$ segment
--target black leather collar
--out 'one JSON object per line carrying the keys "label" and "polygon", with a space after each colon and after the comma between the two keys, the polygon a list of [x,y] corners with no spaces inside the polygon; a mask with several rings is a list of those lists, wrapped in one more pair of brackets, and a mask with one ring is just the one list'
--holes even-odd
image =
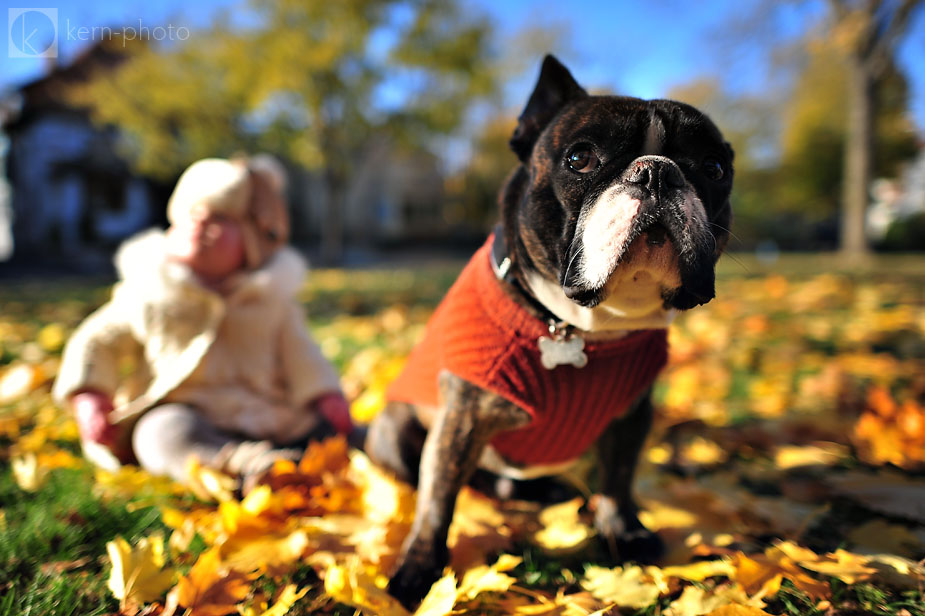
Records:
{"label": "black leather collar", "polygon": [[503,280],[512,284],[519,286],[513,276],[509,276],[512,262],[507,253],[506,240],[505,242],[503,227],[499,224],[493,229],[493,242],[491,250],[491,264],[494,272],[498,280]]}
{"label": "black leather collar", "polygon": [[564,327],[568,325],[537,300],[521,283],[511,272],[512,261],[507,249],[503,226],[498,223],[493,230],[493,241],[490,253],[491,257],[491,265],[497,279],[511,285],[529,306],[532,312],[541,320],[553,327]]}

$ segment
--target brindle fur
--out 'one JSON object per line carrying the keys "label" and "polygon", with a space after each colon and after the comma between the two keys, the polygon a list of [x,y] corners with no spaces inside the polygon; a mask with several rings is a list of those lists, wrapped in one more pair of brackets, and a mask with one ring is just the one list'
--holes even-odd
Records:
{"label": "brindle fur", "polygon": [[[440,374],[439,388],[444,405],[427,434],[420,457],[416,516],[400,557],[401,565],[390,581],[389,592],[406,603],[418,601],[441,574],[448,561],[447,536],[458,492],[475,471],[482,450],[497,433],[525,425],[530,419],[527,413],[499,396],[490,393],[448,372]],[[378,459],[375,452],[370,452],[374,459]]]}
{"label": "brindle fur", "polygon": [[[683,286],[665,300],[665,306],[684,309],[709,301],[713,294],[713,266],[728,236],[732,152],[711,123],[692,108],[668,101],[644,101],[622,97],[589,97],[555,58],[546,58],[539,81],[521,117],[510,145],[522,163],[508,177],[499,196],[503,231],[512,263],[511,274],[517,285],[501,283],[507,293],[535,315],[534,301],[524,296],[528,272],[537,272],[549,280],[557,280],[576,303],[591,307],[601,300],[602,289],[569,288],[567,265],[574,249],[573,239],[581,208],[578,198],[555,193],[556,159],[568,134],[564,127],[585,122],[600,133],[600,141],[617,152],[614,159],[629,162],[641,152],[672,155],[672,148],[687,147],[671,141],[665,136],[680,125],[690,138],[708,140],[712,152],[729,164],[729,179],[712,186],[693,169],[684,169],[704,201],[710,223],[716,227],[711,244],[690,241],[682,229],[670,229],[673,241],[682,253],[679,266]],[[528,424],[530,415],[514,404],[451,373],[442,372],[439,383],[442,403],[438,409],[391,402],[371,424],[365,449],[373,460],[419,488],[415,519],[400,556],[398,569],[390,581],[389,592],[409,607],[421,599],[448,563],[447,535],[459,489],[473,476],[483,449],[497,433]],[[595,524],[602,542],[614,559],[652,560],[661,554],[662,542],[639,522],[631,488],[637,460],[653,419],[650,392],[644,393],[621,418],[612,422],[597,441],[600,464],[598,495],[594,500]],[[594,114],[604,114],[616,124],[612,131]],[[655,124],[659,125],[647,134],[634,128]],[[589,190],[560,184],[562,192]],[[625,135],[626,141],[614,141],[614,135]]]}

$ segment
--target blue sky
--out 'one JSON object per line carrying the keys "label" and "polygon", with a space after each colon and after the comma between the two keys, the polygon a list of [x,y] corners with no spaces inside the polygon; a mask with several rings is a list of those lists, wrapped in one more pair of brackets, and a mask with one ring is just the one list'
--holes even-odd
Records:
{"label": "blue sky", "polygon": [[[624,94],[648,98],[665,96],[672,86],[690,81],[700,75],[722,73],[731,88],[761,91],[766,85],[766,76],[755,68],[754,57],[723,57],[712,40],[723,35],[720,25],[728,23],[730,15],[743,13],[743,5],[757,0],[720,0],[697,2],[686,0],[657,0],[650,2],[621,0],[581,3],[544,0],[469,0],[463,5],[490,16],[499,27],[499,50],[525,25],[536,24],[559,27],[563,33],[561,50],[551,50],[560,55],[583,85],[609,89]],[[217,9],[239,6],[237,0],[188,0],[97,2],[82,0],[6,0],[4,9],[53,7],[57,9],[59,60],[66,61],[84,45],[79,28],[110,27],[169,28],[190,28],[206,25]],[[899,61],[911,83],[913,117],[921,134],[925,135],[925,10],[919,10],[899,51]],[[41,76],[48,60],[33,58],[14,58],[0,50],[0,90]],[[822,0],[816,0],[782,11],[772,31],[798,32],[824,8]],[[535,68],[508,84],[506,95],[511,105],[522,104],[536,76]],[[21,20],[11,24],[8,10],[2,10],[3,29],[9,50],[11,41],[23,38],[13,26],[25,26]]]}

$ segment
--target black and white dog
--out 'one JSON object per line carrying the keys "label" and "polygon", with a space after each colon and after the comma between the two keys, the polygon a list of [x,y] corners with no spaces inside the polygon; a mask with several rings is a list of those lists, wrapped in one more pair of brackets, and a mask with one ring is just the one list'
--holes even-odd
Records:
{"label": "black and white dog", "polygon": [[598,533],[615,558],[649,560],[659,555],[662,542],[639,522],[631,488],[637,459],[651,423],[650,385],[667,358],[666,329],[674,312],[709,302],[714,296],[714,266],[728,238],[733,152],[713,123],[693,106],[671,101],[588,95],[557,60],[549,55],[510,143],[520,162],[500,192],[501,224],[468,265],[437,310],[405,370],[389,391],[390,403],[370,427],[366,449],[373,459],[419,487],[416,516],[388,591],[408,605],[418,602],[449,561],[446,541],[457,493],[479,467],[518,479],[559,472],[595,444],[601,460],[595,518]]}

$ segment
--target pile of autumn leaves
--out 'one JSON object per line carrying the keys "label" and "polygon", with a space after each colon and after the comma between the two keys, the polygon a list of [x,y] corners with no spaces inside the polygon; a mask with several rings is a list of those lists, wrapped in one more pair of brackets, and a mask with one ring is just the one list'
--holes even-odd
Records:
{"label": "pile of autumn leaves", "polygon": [[[571,563],[592,552],[594,534],[584,498],[545,508],[525,502],[497,503],[466,489],[460,496],[450,536],[452,563],[415,613],[435,616],[449,613],[582,615],[653,607],[670,616],[757,614],[780,609],[780,594],[797,592],[810,608],[838,611],[836,588],[863,583],[923,593],[925,570],[917,561],[925,551],[925,482],[883,465],[915,472],[925,469],[925,365],[914,345],[925,340],[925,311],[913,286],[887,282],[860,282],[829,274],[794,283],[778,276],[723,281],[718,300],[686,316],[671,330],[672,360],[657,392],[661,420],[645,457],[637,489],[644,507],[640,519],[664,538],[670,550],[660,567],[569,565],[554,580],[538,585],[520,554],[542,554]],[[128,467],[115,474],[97,471],[95,487],[100,497],[157,503],[169,531],[130,542],[115,536],[106,548],[112,565],[108,583],[124,614],[276,616],[330,611],[342,603],[372,615],[408,613],[383,590],[413,516],[415,494],[337,439],[310,447],[299,464],[278,462],[266,484],[237,500],[230,477],[193,465],[194,484],[184,487]],[[11,469],[23,491],[39,489],[50,471],[86,465],[60,445],[76,441],[75,425],[48,399],[48,384],[56,372],[61,345],[87,307],[71,305],[67,315],[52,310],[46,323],[36,325],[29,316],[0,323],[0,340],[17,359],[0,370],[0,436],[10,440]],[[341,366],[354,417],[366,421],[382,406],[383,392],[421,332],[429,311],[395,304],[369,316],[340,315],[313,328],[324,352]],[[810,550],[805,545],[819,523],[839,533],[841,549]],[[858,520],[841,520],[831,502],[850,502],[873,514]],[[317,582],[293,573],[313,569]]]}
{"label": "pile of autumn leaves", "polygon": [[[385,581],[413,515],[414,493],[379,470],[361,452],[349,452],[343,440],[333,439],[311,447],[299,464],[279,462],[268,483],[238,501],[229,492],[230,478],[199,468],[196,490],[220,500],[217,506],[162,510],[163,520],[173,530],[165,548],[164,537],[156,534],[131,545],[119,537],[107,545],[113,566],[108,586],[122,603],[123,613],[136,614],[146,604],[145,614],[244,615],[282,615],[309,590],[286,584],[271,597],[253,591],[258,575],[279,578],[302,562],[316,568],[328,597],[375,615],[402,615],[408,612],[383,590]],[[587,567],[572,591],[544,592],[522,586],[510,572],[521,564],[521,558],[504,552],[520,542],[529,542],[557,554],[583,548],[593,533],[581,511],[581,499],[543,509],[524,503],[500,506],[468,490],[462,493],[450,534],[452,565],[435,585],[414,614],[436,616],[457,613],[498,614],[602,614],[615,607],[644,608],[669,595],[675,597],[664,613],[670,616],[761,614],[766,600],[777,595],[785,578],[823,609],[832,593],[827,576],[852,584],[863,580],[887,582],[913,588],[923,582],[921,567],[896,555],[863,556],[842,550],[822,555],[783,540],[761,552],[747,554],[737,550],[723,550],[714,544],[732,541],[732,536],[688,539],[690,553],[713,556],[684,565],[663,567]],[[196,533],[209,545],[184,576],[167,560],[181,560]],[[680,512],[663,503],[649,511],[650,524],[667,524]],[[101,476],[101,486],[131,483],[127,477]]]}

